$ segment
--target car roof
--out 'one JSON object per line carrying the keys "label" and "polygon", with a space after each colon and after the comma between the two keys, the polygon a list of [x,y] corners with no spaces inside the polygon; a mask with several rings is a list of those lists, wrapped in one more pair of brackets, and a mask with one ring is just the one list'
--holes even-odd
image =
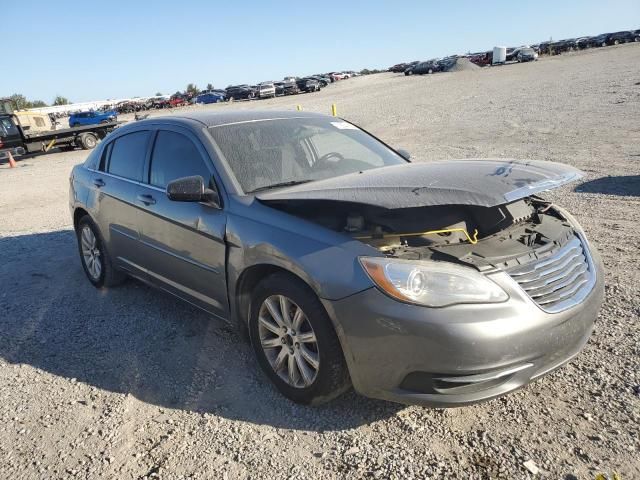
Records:
{"label": "car roof", "polygon": [[206,112],[183,113],[183,114],[174,116],[172,115],[159,117],[155,117],[133,123],[139,125],[145,123],[182,123],[190,121],[198,122],[207,127],[213,127],[236,123],[265,120],[296,118],[333,118],[328,115],[312,112],[269,110],[255,110],[251,111]]}

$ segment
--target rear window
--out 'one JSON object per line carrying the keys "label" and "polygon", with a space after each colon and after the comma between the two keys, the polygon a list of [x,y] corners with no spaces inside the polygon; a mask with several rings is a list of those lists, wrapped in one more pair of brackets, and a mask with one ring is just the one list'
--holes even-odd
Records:
{"label": "rear window", "polygon": [[117,138],[112,144],[108,167],[108,172],[115,175],[140,182],[143,178],[143,173],[148,141],[150,132],[148,131],[139,131]]}

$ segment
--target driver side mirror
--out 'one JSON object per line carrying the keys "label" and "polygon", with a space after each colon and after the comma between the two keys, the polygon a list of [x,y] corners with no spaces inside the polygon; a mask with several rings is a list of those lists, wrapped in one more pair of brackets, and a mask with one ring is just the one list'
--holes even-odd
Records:
{"label": "driver side mirror", "polygon": [[173,201],[186,202],[204,202],[209,203],[213,206],[220,208],[220,199],[216,188],[207,188],[203,176],[192,176],[179,178],[169,182],[166,188],[166,193],[168,198]]}
{"label": "driver side mirror", "polygon": [[410,160],[410,154],[407,150],[403,149],[397,149],[396,152],[406,160]]}

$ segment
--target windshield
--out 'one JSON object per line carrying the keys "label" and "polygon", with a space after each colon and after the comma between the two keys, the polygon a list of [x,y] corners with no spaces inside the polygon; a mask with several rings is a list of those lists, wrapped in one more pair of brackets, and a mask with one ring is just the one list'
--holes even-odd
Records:
{"label": "windshield", "polygon": [[245,193],[286,183],[299,183],[329,178],[375,168],[406,163],[404,159],[374,138],[353,125],[336,118],[290,118],[233,124],[211,127],[209,131],[237,180]]}

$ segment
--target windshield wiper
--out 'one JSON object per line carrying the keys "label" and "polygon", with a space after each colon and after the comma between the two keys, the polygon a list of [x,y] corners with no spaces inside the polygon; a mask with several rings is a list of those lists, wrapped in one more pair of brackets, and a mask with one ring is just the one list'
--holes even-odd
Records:
{"label": "windshield wiper", "polygon": [[260,191],[283,187],[292,186],[307,183],[313,181],[308,179],[306,180],[296,180],[281,182],[265,186],[258,187],[252,190],[245,192],[246,193],[255,193]]}

